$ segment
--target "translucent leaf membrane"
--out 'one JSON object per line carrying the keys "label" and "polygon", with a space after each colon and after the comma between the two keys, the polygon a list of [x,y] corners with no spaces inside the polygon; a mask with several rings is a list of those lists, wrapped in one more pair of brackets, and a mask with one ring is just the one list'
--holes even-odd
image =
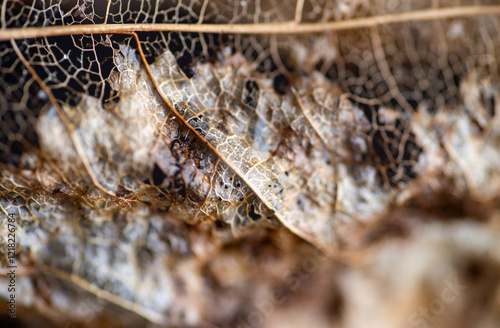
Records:
{"label": "translucent leaf membrane", "polygon": [[[147,321],[160,325],[181,326],[219,325],[235,326],[278,286],[290,291],[297,281],[292,273],[281,280],[281,272],[300,271],[312,257],[319,265],[306,274],[320,282],[313,289],[316,296],[331,291],[332,299],[317,297],[308,313],[328,326],[341,323],[356,326],[343,300],[356,298],[339,287],[342,270],[321,252],[350,263],[370,250],[379,249],[381,241],[428,232],[426,221],[472,218],[487,222],[497,210],[500,191],[499,69],[500,29],[498,16],[422,20],[306,35],[215,34],[176,32],[138,32],[139,46],[130,34],[87,34],[0,41],[0,216],[5,223],[9,213],[17,217],[17,261],[24,270],[20,279],[20,304],[29,309],[53,309],[46,317],[64,327],[72,320],[87,325],[142,326]],[[1,4],[0,32],[17,27],[32,28],[55,26],[140,23],[259,24],[286,22],[321,23],[439,8],[499,4],[493,1],[303,1],[6,1]],[[1,238],[2,269],[7,269],[7,225],[3,224]],[[298,304],[312,297],[300,292],[291,298]],[[285,313],[286,303],[275,303],[277,313]],[[79,305],[74,313],[62,300]],[[477,235],[493,237],[476,226]]]}

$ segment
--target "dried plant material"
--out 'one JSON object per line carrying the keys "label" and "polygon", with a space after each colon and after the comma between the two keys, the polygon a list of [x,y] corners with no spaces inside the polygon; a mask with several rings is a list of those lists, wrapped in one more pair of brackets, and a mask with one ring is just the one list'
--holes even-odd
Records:
{"label": "dried plant material", "polygon": [[[500,186],[499,72],[498,63],[500,7],[497,3],[364,1],[114,1],[50,1],[4,1],[0,13],[0,109],[2,129],[0,136],[0,204],[3,223],[15,216],[18,298],[20,320],[25,309],[36,310],[55,325],[64,327],[73,322],[86,326],[280,326],[357,326],[367,324],[355,313],[377,313],[378,326],[429,325],[431,320],[411,310],[427,303],[440,278],[452,280],[462,270],[452,262],[437,264],[432,252],[444,262],[449,246],[458,261],[484,262],[493,272],[488,285],[499,289],[499,254],[483,255],[495,247]],[[1,238],[3,271],[9,272],[8,225],[4,223]],[[398,260],[416,258],[420,264],[386,273]],[[496,297],[484,301],[492,310],[480,324],[495,322]],[[456,325],[461,322],[444,315],[435,325]],[[453,312],[477,296],[466,295]],[[359,297],[363,286],[370,286],[370,297]],[[398,282],[397,276],[407,270],[408,282]],[[389,284],[388,298],[377,290]],[[429,280],[429,292],[417,292]],[[1,296],[9,300],[9,292],[0,290]]]}

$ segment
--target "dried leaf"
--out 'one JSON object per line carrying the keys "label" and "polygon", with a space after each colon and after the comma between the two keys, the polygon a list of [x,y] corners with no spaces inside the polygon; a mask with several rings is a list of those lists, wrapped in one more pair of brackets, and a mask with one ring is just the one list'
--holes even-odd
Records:
{"label": "dried leaf", "polygon": [[[92,295],[109,303],[92,308],[92,313],[107,313],[111,302],[158,324],[199,325],[207,320],[225,324],[234,323],[236,313],[247,306],[243,300],[210,283],[204,268],[210,268],[219,282],[239,278],[259,284],[243,271],[251,265],[242,261],[230,276],[218,266],[234,243],[243,250],[247,241],[254,250],[269,242],[278,245],[283,238],[309,256],[313,248],[288,234],[288,230],[334,258],[350,262],[386,238],[379,228],[397,212],[419,207],[431,211],[448,206],[451,198],[478,205],[477,214],[496,210],[500,189],[499,70],[496,49],[500,49],[498,5],[469,7],[466,1],[448,9],[448,2],[342,1],[157,1],[8,1],[2,2],[0,40],[10,32],[56,34],[0,41],[0,109],[2,129],[0,136],[0,203],[3,221],[12,213],[17,216],[18,240],[17,261],[30,270],[22,279],[27,287],[31,276],[52,286],[56,292],[43,296],[56,315],[69,310],[57,298],[92,299]],[[277,267],[292,268],[301,258],[289,246],[275,249]],[[151,25],[147,32],[139,26],[149,23],[191,24],[182,31],[158,32],[162,25]],[[301,27],[332,26],[321,33],[302,34]],[[208,314],[219,294],[224,310],[217,314]],[[271,286],[276,280],[266,264],[259,263],[258,269],[267,271]],[[226,25],[226,34],[210,33],[206,29]],[[1,254],[5,253],[7,226],[3,226]],[[33,287],[25,295],[43,294],[40,287]],[[335,22],[354,24],[338,31]],[[111,28],[137,24],[119,33]],[[245,287],[234,287],[238,296],[246,294]],[[34,301],[27,298],[22,304],[31,307]],[[43,28],[59,25],[61,32]],[[261,27],[269,27],[269,33],[258,32]],[[238,33],[237,28],[247,28],[250,32]],[[291,33],[279,32],[288,25]],[[75,321],[85,317],[75,312]]]}

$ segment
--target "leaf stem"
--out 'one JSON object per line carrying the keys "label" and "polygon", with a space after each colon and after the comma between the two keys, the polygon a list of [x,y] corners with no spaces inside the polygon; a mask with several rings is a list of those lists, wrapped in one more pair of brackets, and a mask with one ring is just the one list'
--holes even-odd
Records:
{"label": "leaf stem", "polygon": [[422,21],[486,15],[500,15],[500,5],[492,6],[474,6],[452,7],[437,9],[430,9],[393,14],[373,16],[326,23],[304,23],[298,24],[296,20],[292,21],[277,23],[247,24],[157,24],[107,24],[54,26],[23,28],[0,29],[0,42],[12,39],[21,39],[67,35],[90,34],[109,34],[113,33],[126,34],[137,32],[149,32],[153,31],[213,33],[238,34],[302,34],[338,31],[379,26],[414,21]]}

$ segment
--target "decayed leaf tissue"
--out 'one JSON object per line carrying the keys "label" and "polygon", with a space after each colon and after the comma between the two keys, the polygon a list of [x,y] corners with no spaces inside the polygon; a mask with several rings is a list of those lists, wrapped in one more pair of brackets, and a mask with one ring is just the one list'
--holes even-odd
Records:
{"label": "decayed leaf tissue", "polygon": [[[500,326],[500,4],[497,0],[296,0],[164,0],[17,0],[3,0],[0,9],[0,181],[1,327],[395,327],[457,327],[492,328]],[[159,31],[161,25],[138,26],[166,23],[195,29]],[[138,29],[106,30],[135,23]],[[302,32],[303,26],[326,28]],[[222,33],[204,29],[220,26]]]}

